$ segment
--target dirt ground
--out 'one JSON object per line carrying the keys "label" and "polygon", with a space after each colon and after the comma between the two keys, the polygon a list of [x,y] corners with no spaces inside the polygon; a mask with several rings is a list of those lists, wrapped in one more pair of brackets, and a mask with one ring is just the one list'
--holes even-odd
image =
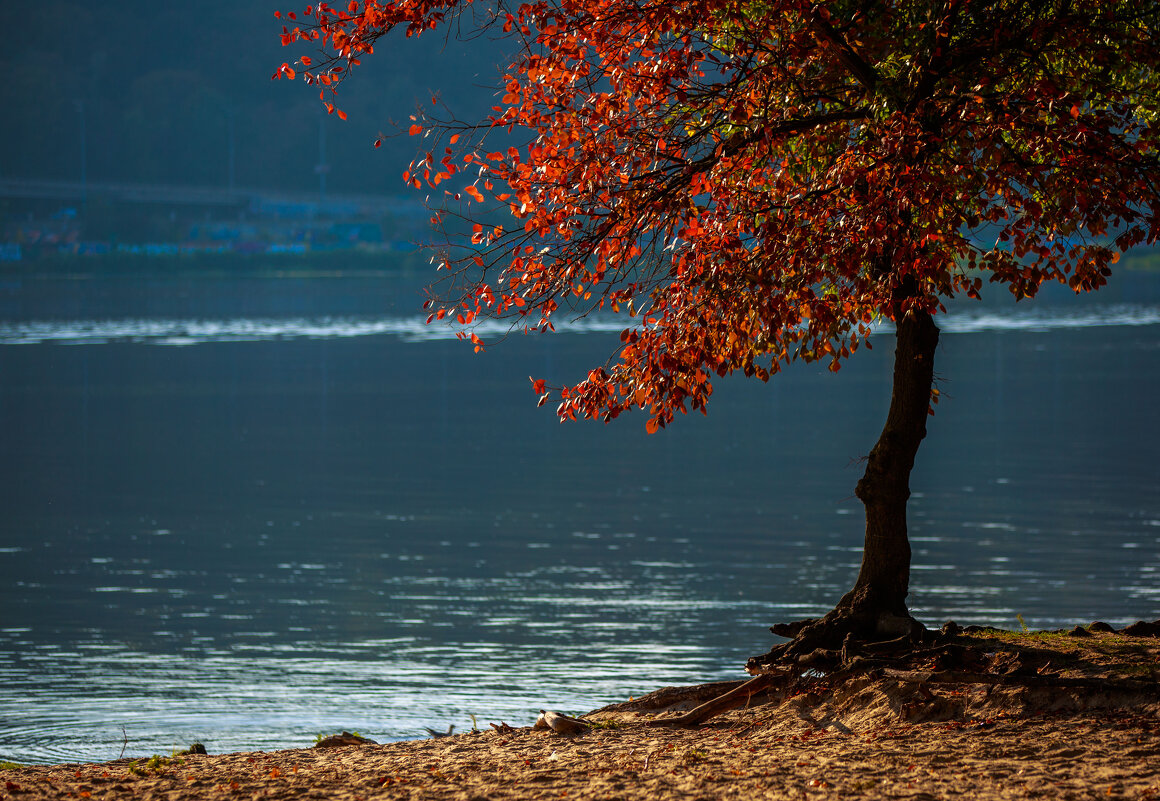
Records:
{"label": "dirt ground", "polygon": [[[1008,664],[1007,680],[992,671],[983,682],[948,682],[931,672],[929,681],[870,673],[839,683],[807,680],[752,698],[747,706],[724,713],[691,730],[648,725],[693,705],[713,692],[691,688],[663,691],[589,714],[594,728],[574,738],[525,727],[501,733],[489,728],[452,737],[390,744],[178,757],[87,765],[37,766],[0,769],[0,798],[196,799],[205,798],[304,799],[594,799],[801,799],[876,798],[935,799],[971,798],[1160,799],[1160,639],[1101,634],[1079,638],[1052,635],[1035,640],[976,636],[959,640],[981,644],[993,665]],[[1034,666],[1035,687],[1010,681],[1012,663]]]}

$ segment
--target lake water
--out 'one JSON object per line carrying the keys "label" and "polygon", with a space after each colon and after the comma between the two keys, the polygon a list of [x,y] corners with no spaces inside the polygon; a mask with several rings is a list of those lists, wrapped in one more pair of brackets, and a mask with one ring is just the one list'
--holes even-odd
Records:
{"label": "lake water", "polygon": [[[57,762],[148,756],[201,741],[213,752],[309,746],[317,734],[353,729],[381,741],[423,736],[422,727],[504,720],[526,725],[543,705],[580,712],[666,685],[742,677],[745,658],[769,650],[769,624],[823,613],[851,585],[860,559],[861,509],[852,491],[888,403],[891,337],[887,331],[837,375],[801,364],[767,384],[722,381],[706,418],[692,417],[650,438],[640,418],[561,426],[548,408],[537,409],[526,376],[572,380],[614,351],[618,326],[595,321],[554,336],[510,337],[482,354],[422,325],[413,284],[388,277],[313,279],[5,280],[0,292],[0,761]],[[1054,627],[1102,619],[1117,625],[1160,616],[1160,275],[1127,271],[1096,297],[1077,301],[1063,292],[1018,306],[995,299],[947,315],[937,365],[943,396],[912,477],[912,609],[922,621]]]}

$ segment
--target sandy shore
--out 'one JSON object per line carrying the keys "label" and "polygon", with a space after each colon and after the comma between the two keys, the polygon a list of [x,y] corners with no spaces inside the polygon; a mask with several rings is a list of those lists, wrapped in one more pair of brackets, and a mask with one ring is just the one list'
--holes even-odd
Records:
{"label": "sandy shore", "polygon": [[142,761],[122,760],[105,764],[26,768],[0,772],[4,795],[15,799],[88,798],[192,799],[214,797],[277,799],[346,799],[393,798],[474,800],[583,798],[587,799],[870,798],[1160,798],[1160,718],[1156,713],[1096,712],[1017,716],[972,722],[882,723],[857,730],[812,716],[809,709],[793,702],[763,705],[727,714],[696,730],[653,729],[638,723],[569,738],[524,727],[504,736],[491,731],[432,740],[380,745],[183,757],[151,770]]}
{"label": "sandy shore", "polygon": [[[925,799],[978,798],[1160,798],[1160,696],[1153,690],[1023,687],[908,682],[879,677],[861,677],[838,688],[807,685],[754,698],[748,707],[725,713],[690,731],[647,725],[693,703],[639,702],[607,708],[588,717],[604,726],[572,738],[527,727],[500,734],[490,729],[444,738],[402,743],[168,758],[153,762],[123,760],[102,764],[0,769],[0,797],[18,799],[78,798],[187,800],[220,797],[266,799],[562,799],[834,799],[855,797]],[[1149,647],[1133,665],[1137,674],[1152,671],[1157,649]]]}

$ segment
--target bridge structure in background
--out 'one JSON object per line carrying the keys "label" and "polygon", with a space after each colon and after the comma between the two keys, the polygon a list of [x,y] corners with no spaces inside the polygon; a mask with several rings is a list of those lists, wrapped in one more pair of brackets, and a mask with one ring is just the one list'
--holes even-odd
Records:
{"label": "bridge structure in background", "polygon": [[155,206],[160,205],[240,208],[259,215],[282,216],[305,216],[320,215],[371,218],[410,216],[427,213],[422,204],[410,199],[376,195],[294,192],[257,188],[237,188],[113,182],[70,181],[0,178],[0,198],[35,200],[55,200],[65,203],[82,203],[96,199],[122,203],[136,203]]}

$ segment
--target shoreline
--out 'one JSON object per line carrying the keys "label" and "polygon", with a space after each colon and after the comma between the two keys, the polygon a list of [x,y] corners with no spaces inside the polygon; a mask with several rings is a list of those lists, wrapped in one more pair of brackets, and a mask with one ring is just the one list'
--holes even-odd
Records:
{"label": "shoreline", "polygon": [[165,761],[151,769],[129,758],[103,764],[32,767],[0,771],[0,797],[17,799],[92,798],[196,799],[221,795],[240,798],[321,798],[357,801],[370,798],[452,799],[462,801],[568,798],[614,799],[759,798],[767,799],[872,797],[935,798],[1088,798],[1092,797],[1153,798],[1160,794],[1160,723],[1155,710],[1006,716],[975,722],[880,723],[856,729],[812,715],[808,707],[790,701],[736,711],[695,730],[649,728],[641,725],[595,730],[574,738],[524,727],[502,735],[491,731],[391,744],[192,756]]}
{"label": "shoreline", "polygon": [[1100,632],[1020,634],[990,630],[955,637],[956,644],[986,649],[990,665],[972,681],[944,682],[934,672],[919,680],[869,673],[838,682],[807,679],[753,697],[748,705],[718,715],[691,729],[650,725],[720,693],[720,684],[666,689],[586,714],[594,728],[574,737],[528,727],[470,732],[448,737],[340,747],[119,760],[103,763],[0,768],[0,799],[135,798],[180,801],[219,796],[272,799],[320,798],[359,801],[371,798],[444,799],[458,801],[577,798],[634,801],[707,798],[832,799],[853,797],[930,799],[975,798],[1160,798],[1160,638]]}

